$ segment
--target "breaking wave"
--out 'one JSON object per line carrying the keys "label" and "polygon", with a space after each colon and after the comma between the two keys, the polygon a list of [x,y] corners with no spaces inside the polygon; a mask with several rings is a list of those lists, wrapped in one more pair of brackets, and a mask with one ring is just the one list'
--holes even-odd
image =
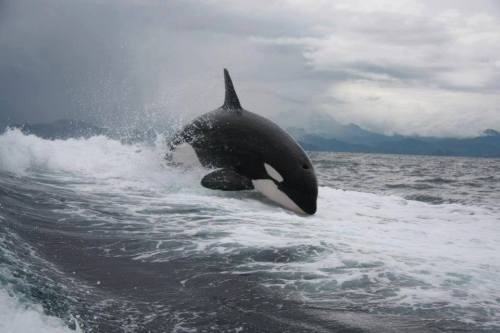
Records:
{"label": "breaking wave", "polygon": [[[72,286],[62,297],[70,304],[61,319],[49,313],[57,313],[39,297],[27,297],[24,288],[11,288],[9,283],[0,283],[0,319],[7,331],[18,332],[40,331],[63,332],[80,327],[67,318],[80,318],[82,331],[105,327],[112,316],[126,316],[130,331],[161,327],[161,319],[179,331],[200,327],[203,316],[215,322],[225,309],[206,300],[207,309],[202,307],[204,296],[185,296],[184,304],[178,300],[136,294],[106,276],[100,269],[113,266],[115,262],[153,271],[173,262],[181,272],[179,289],[195,291],[228,282],[240,283],[244,277],[280,299],[276,304],[290,300],[302,304],[304,312],[312,312],[315,320],[346,322],[338,311],[351,311],[379,322],[384,332],[384,318],[411,318],[419,331],[430,321],[442,329],[486,330],[500,327],[500,217],[498,210],[474,204],[445,203],[438,194],[418,197],[411,193],[401,195],[373,193],[341,189],[331,155],[314,154],[312,164],[324,166],[318,169],[320,187],[317,214],[306,219],[275,206],[253,192],[228,193],[205,190],[198,185],[203,170],[178,170],[163,163],[164,147],[161,137],[154,145],[127,145],[101,135],[86,139],[46,140],[11,129],[0,136],[0,223],[4,233],[20,240],[8,246],[20,246],[23,240],[36,253],[60,271],[50,278],[60,284],[81,284],[81,289]],[[12,258],[0,257],[0,281],[6,281],[22,267],[35,277],[42,274],[38,265],[21,266],[22,258],[13,254]],[[164,317],[152,319],[139,308],[106,316],[106,311],[118,311],[111,304],[128,304],[137,299],[153,305]],[[72,275],[82,251],[92,254],[95,262],[78,262],[87,270]],[[440,185],[456,183],[448,178],[427,178],[422,181]],[[98,309],[84,304],[88,293],[97,299],[102,296]],[[143,280],[147,289],[156,290],[157,284]],[[2,253],[15,253],[2,242]],[[81,247],[69,248],[68,242],[81,242]],[[251,329],[240,322],[232,328]],[[53,241],[66,253],[58,253]],[[155,276],[144,275],[155,282]]]}

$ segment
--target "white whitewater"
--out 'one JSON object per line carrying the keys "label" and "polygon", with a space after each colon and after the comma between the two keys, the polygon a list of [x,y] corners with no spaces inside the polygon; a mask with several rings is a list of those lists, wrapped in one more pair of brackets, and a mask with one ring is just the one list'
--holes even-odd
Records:
{"label": "white whitewater", "polygon": [[[235,268],[233,273],[262,272],[275,275],[265,286],[282,290],[307,302],[336,303],[341,296],[346,304],[360,301],[344,297],[348,291],[359,295],[366,306],[387,309],[441,309],[443,303],[452,308],[452,319],[473,324],[479,311],[488,319],[488,325],[500,327],[500,210],[470,205],[448,204],[433,205],[392,196],[335,189],[320,181],[317,215],[303,218],[265,201],[258,194],[213,192],[198,185],[202,170],[178,170],[167,167],[163,162],[163,145],[161,140],[154,146],[128,145],[103,137],[51,141],[23,134],[18,130],[10,130],[0,136],[0,170],[14,174],[18,177],[36,174],[67,182],[66,188],[97,201],[104,200],[111,194],[108,204],[111,209],[143,220],[151,235],[167,233],[171,238],[202,234],[212,235],[204,238],[192,237],[190,246],[184,243],[175,251],[162,249],[160,239],[155,250],[135,253],[135,260],[160,261],[198,253],[242,253],[248,249],[278,252],[287,248],[295,248],[301,260],[275,262],[250,260]],[[39,306],[22,305],[5,291],[0,289],[0,332],[64,332],[68,330],[56,318],[44,316]],[[69,215],[89,216],[92,212],[69,204],[65,209]],[[185,213],[168,213],[172,207],[179,206],[194,208]],[[163,214],[150,214],[149,211],[163,211]]]}

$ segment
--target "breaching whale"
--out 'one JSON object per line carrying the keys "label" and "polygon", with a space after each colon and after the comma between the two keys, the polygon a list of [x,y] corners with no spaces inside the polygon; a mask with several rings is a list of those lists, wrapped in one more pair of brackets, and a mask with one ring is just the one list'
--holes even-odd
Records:
{"label": "breaching whale", "polygon": [[272,121],[242,108],[227,69],[224,69],[225,87],[225,101],[221,107],[198,117],[174,135],[173,139],[168,144],[167,160],[172,164],[199,165],[212,170],[201,179],[201,185],[207,188],[216,190],[233,191],[256,189],[268,198],[286,208],[301,214],[315,214],[318,189],[314,169],[308,156],[292,137]]}

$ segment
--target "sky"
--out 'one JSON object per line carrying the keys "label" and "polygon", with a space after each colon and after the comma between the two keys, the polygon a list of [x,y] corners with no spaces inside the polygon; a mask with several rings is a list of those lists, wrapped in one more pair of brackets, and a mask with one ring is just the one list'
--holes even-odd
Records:
{"label": "sky", "polygon": [[0,0],[0,123],[47,122],[62,118],[82,119],[109,126],[177,122],[184,123],[196,116],[221,106],[224,97],[222,68],[229,68],[243,108],[271,118],[282,126],[298,126],[319,115],[327,114],[343,124],[355,123],[368,130],[389,134],[448,136],[460,137],[477,135],[487,128],[500,129],[500,2],[496,0],[372,0],[368,1],[354,0],[278,0],[256,1],[210,0],[199,1],[131,0]]}

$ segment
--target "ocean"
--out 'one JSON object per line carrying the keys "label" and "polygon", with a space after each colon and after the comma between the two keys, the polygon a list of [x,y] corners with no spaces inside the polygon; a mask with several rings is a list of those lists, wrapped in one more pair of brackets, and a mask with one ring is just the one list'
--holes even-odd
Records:
{"label": "ocean", "polygon": [[302,217],[274,205],[255,192],[221,192],[204,189],[198,184],[204,170],[171,168],[164,163],[165,141],[159,137],[156,142],[130,145],[102,136],[85,139],[47,140],[14,129],[0,135],[0,332],[404,332],[500,332],[500,159],[310,152],[319,182],[318,212],[314,216]]}

